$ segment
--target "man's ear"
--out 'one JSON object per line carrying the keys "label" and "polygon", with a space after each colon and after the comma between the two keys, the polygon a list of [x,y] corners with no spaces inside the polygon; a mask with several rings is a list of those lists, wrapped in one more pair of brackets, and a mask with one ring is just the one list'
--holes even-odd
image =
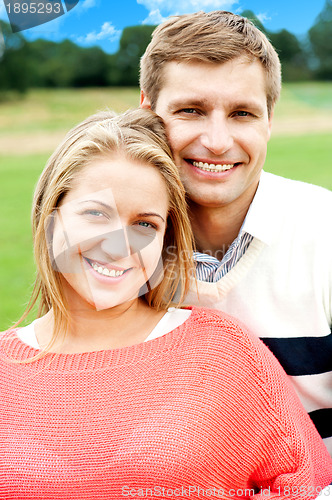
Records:
{"label": "man's ear", "polygon": [[147,109],[151,109],[151,105],[150,100],[144,92],[145,91],[141,90],[140,95],[140,107],[143,108]]}
{"label": "man's ear", "polygon": [[274,113],[274,106],[273,106],[270,112],[270,114],[268,122],[269,133],[268,134],[268,140],[270,139],[272,130],[272,125]]}

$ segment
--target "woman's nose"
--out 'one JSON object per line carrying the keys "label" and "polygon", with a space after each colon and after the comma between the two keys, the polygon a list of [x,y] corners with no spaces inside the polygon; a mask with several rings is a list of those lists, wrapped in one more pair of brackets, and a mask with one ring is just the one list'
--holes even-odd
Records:
{"label": "woman's nose", "polygon": [[126,257],[131,253],[126,230],[123,226],[122,228],[114,230],[104,235],[104,236],[101,242],[101,247],[102,251],[106,254],[113,260],[119,260]]}

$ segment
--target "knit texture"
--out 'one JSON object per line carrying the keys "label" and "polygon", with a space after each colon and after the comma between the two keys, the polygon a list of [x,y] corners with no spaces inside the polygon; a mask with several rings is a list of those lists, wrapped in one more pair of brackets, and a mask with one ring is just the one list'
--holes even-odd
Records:
{"label": "knit texture", "polygon": [[332,251],[331,215],[332,211],[332,192],[317,186],[287,179],[264,172],[246,219],[245,228],[254,238],[246,252],[229,272],[216,283],[192,282],[191,290],[186,299],[186,304],[214,308],[238,318],[270,348],[290,377],[303,405],[314,421],[322,437],[327,438],[326,443],[332,456]]}
{"label": "knit texture", "polygon": [[273,498],[288,500],[317,498],[319,491],[318,486],[324,487],[332,481],[332,462],[321,440],[290,386],[284,373],[266,347],[233,319],[217,311],[194,308],[190,318],[182,325],[166,335],[138,345],[114,350],[77,354],[53,354],[30,364],[15,364],[10,359],[27,359],[38,352],[20,341],[14,330],[2,334],[0,345],[0,390],[1,412],[0,439],[0,499],[40,500],[83,499],[107,500],[138,497],[153,498],[202,498],[204,494],[213,498],[263,498],[258,493],[261,487]]}

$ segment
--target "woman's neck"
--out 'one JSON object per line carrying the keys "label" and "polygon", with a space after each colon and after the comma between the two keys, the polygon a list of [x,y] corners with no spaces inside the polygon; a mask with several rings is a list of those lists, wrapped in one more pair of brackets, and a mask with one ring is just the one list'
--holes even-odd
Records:
{"label": "woman's neck", "polygon": [[[129,346],[143,342],[165,313],[165,311],[157,311],[148,306],[141,298],[107,310],[99,311],[86,309],[82,310],[73,308],[69,309],[70,322],[64,336],[52,347],[51,352],[66,353],[70,354],[113,349]],[[54,327],[54,316],[52,310],[36,322],[35,329],[38,342],[41,348],[45,348],[51,339]]]}

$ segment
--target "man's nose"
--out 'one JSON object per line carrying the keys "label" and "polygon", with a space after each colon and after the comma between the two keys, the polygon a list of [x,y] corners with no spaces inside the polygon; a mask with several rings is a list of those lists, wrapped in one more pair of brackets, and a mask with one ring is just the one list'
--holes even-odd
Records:
{"label": "man's nose", "polygon": [[223,154],[229,150],[233,146],[234,141],[231,129],[226,117],[219,115],[212,117],[205,121],[202,127],[204,127],[201,134],[201,144],[215,155],[219,155]]}

